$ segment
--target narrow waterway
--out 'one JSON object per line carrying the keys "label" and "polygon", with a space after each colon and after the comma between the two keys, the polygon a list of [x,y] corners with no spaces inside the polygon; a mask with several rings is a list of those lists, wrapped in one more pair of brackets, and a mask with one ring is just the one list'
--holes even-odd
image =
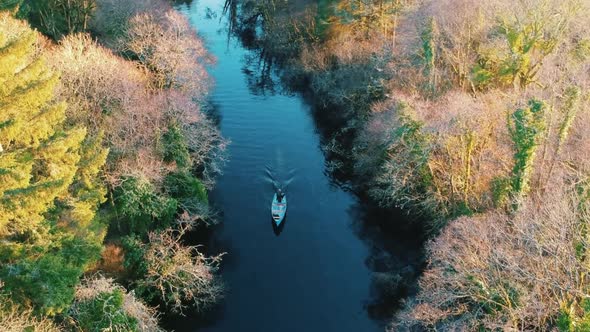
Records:
{"label": "narrow waterway", "polygon": [[[220,116],[220,125],[223,135],[230,140],[229,160],[215,190],[210,195],[211,201],[222,213],[223,225],[214,231],[216,247],[228,252],[223,265],[222,276],[227,288],[226,296],[220,306],[203,324],[203,318],[188,317],[175,319],[170,324],[175,331],[382,331],[383,324],[370,318],[366,306],[370,298],[372,274],[366,261],[371,254],[371,246],[355,229],[358,217],[358,203],[354,195],[343,190],[331,182],[320,146],[320,138],[308,105],[299,96],[253,93],[245,63],[250,53],[234,38],[228,39],[226,19],[222,16],[223,0],[199,0],[177,6],[188,17],[217,59],[211,73],[215,80],[212,100]],[[273,193],[273,181],[285,187],[289,203],[286,219],[281,229],[274,229],[270,214],[270,204]]]}

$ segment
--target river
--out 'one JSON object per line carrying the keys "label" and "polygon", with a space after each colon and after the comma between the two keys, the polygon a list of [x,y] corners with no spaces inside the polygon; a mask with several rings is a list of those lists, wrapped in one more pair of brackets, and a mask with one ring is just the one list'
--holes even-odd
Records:
{"label": "river", "polygon": [[[214,232],[213,246],[227,252],[222,269],[222,277],[227,288],[226,295],[219,307],[204,320],[200,317],[178,317],[167,323],[168,327],[180,332],[187,331],[383,331],[383,322],[372,318],[368,310],[372,295],[373,272],[368,261],[375,253],[375,245],[364,234],[358,200],[353,194],[342,189],[331,180],[320,144],[320,137],[309,106],[300,96],[257,91],[251,88],[252,77],[246,68],[246,59],[252,55],[235,37],[228,40],[227,23],[222,14],[224,0],[201,0],[177,5],[177,9],[186,15],[205,41],[209,50],[218,60],[210,72],[216,82],[210,98],[220,117],[220,129],[229,141],[229,160],[210,197],[212,204],[222,212],[223,223]],[[286,219],[281,229],[274,228],[269,211],[274,188],[272,179],[285,186],[289,203]]]}

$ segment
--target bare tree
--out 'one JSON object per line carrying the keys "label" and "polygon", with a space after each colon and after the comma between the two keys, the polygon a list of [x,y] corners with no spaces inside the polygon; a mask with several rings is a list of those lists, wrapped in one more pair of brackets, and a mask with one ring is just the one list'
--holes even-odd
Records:
{"label": "bare tree", "polygon": [[189,305],[197,310],[202,310],[216,303],[223,295],[223,286],[215,276],[223,254],[207,257],[199,251],[199,246],[186,246],[181,243],[181,237],[188,228],[182,226],[179,230],[168,229],[160,232],[153,232],[149,234],[149,243],[144,246],[145,253],[144,257],[147,267],[145,277],[137,282],[137,286],[149,296],[157,297],[172,310],[182,313]]}
{"label": "bare tree", "polygon": [[[224,160],[224,151],[227,143],[199,105],[188,93],[174,89],[160,90],[151,88],[152,73],[133,62],[122,59],[109,50],[101,46],[87,35],[79,34],[66,37],[50,55],[51,64],[62,73],[60,95],[69,103],[68,114],[71,122],[85,125],[94,136],[104,131],[105,139],[111,149],[111,160],[106,176],[111,187],[117,187],[122,176],[139,176],[157,184],[161,183],[165,174],[174,169],[174,165],[168,165],[162,159],[158,144],[159,136],[166,132],[169,122],[179,123],[188,142],[194,168],[203,169],[206,185],[212,186],[213,178],[220,170]],[[191,76],[204,94],[207,79]],[[193,60],[185,59],[187,63]]]}
{"label": "bare tree", "polygon": [[476,331],[482,328],[520,331],[527,330],[550,330],[556,323],[557,316],[564,315],[575,324],[584,319],[583,302],[587,297],[588,281],[586,277],[588,270],[587,260],[588,240],[586,232],[590,218],[588,214],[588,202],[577,194],[556,191],[538,199],[529,199],[517,214],[512,217],[500,212],[492,212],[479,216],[461,218],[450,223],[438,238],[427,245],[430,262],[420,281],[421,292],[398,317],[399,323],[393,326],[400,329],[418,325],[433,329],[452,330],[456,329]]}
{"label": "bare tree", "polygon": [[203,45],[201,40],[183,15],[172,10],[161,13],[149,13],[139,14],[130,20],[125,37],[121,39],[120,49],[124,52],[130,52],[136,55],[139,59],[155,76],[155,86],[160,89],[178,89],[196,98],[202,97],[208,89],[209,81],[205,66],[213,61]]}

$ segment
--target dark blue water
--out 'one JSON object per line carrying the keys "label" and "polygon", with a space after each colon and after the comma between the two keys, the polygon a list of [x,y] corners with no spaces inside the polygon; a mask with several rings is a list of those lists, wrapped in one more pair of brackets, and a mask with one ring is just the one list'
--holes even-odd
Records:
{"label": "dark blue water", "polygon": [[[178,318],[170,325],[178,331],[382,331],[382,325],[368,316],[366,305],[370,295],[371,273],[365,262],[370,253],[367,242],[361,239],[354,230],[357,202],[354,196],[331,183],[320,146],[320,138],[308,106],[299,96],[273,95],[255,95],[249,87],[245,59],[252,54],[241,46],[238,40],[228,38],[226,22],[222,16],[223,0],[200,0],[178,7],[190,20],[204,39],[208,48],[218,59],[211,71],[216,83],[211,97],[221,117],[220,127],[224,136],[230,140],[229,160],[210,197],[215,206],[223,212],[223,225],[215,233],[216,245],[227,251],[221,275],[227,287],[226,297],[206,324],[199,318]],[[289,203],[286,219],[282,229],[273,229],[270,208],[273,192],[273,181],[285,187]]]}

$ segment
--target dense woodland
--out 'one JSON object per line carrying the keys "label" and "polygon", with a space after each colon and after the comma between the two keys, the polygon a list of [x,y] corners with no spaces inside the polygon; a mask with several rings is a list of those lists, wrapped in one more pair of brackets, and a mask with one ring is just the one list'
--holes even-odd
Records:
{"label": "dense woodland", "polygon": [[3,0],[0,7],[0,331],[161,331],[157,321],[160,313],[179,313],[204,310],[223,296],[223,286],[215,275],[222,256],[207,256],[196,246],[185,244],[182,238],[187,231],[199,231],[216,221],[208,203],[207,193],[222,162],[225,142],[207,113],[206,95],[211,83],[205,68],[214,61],[186,19],[163,0],[128,1],[106,0],[27,0],[23,1]]}
{"label": "dense woodland", "polygon": [[[584,331],[590,330],[588,214],[589,138],[590,1],[580,0],[554,1],[550,0],[490,1],[456,0],[358,0],[320,1],[307,3],[266,0],[245,0],[227,8],[235,14],[235,31],[258,50],[266,66],[277,65],[283,81],[313,96],[320,105],[319,117],[328,117],[339,126],[326,140],[325,152],[332,157],[335,170],[352,174],[355,190],[386,209],[401,208],[411,216],[406,220],[388,220],[422,228],[428,240],[425,245],[426,263],[415,294],[404,300],[390,325],[390,330],[491,331],[541,330]],[[395,270],[388,287],[403,287]]]}
{"label": "dense woodland", "polygon": [[[590,330],[590,234],[590,129],[590,0],[321,0],[308,3],[270,0],[229,1],[225,4],[232,28],[249,46],[260,51],[265,76],[274,64],[284,83],[315,97],[323,115],[339,125],[326,139],[325,150],[335,170],[352,174],[354,190],[384,209],[402,208],[409,215],[407,228],[424,230],[426,262],[415,292],[403,300],[388,327],[391,331],[421,330],[454,331],[586,331]],[[158,331],[158,313],[205,309],[221,297],[224,289],[215,274],[222,256],[208,256],[181,240],[186,231],[201,230],[216,221],[206,196],[223,161],[225,142],[206,112],[206,95],[211,83],[205,68],[214,61],[189,23],[164,0],[4,0],[0,2],[0,300],[0,330]],[[389,287],[403,287],[404,282],[392,282]],[[390,280],[400,280],[392,270]]]}

